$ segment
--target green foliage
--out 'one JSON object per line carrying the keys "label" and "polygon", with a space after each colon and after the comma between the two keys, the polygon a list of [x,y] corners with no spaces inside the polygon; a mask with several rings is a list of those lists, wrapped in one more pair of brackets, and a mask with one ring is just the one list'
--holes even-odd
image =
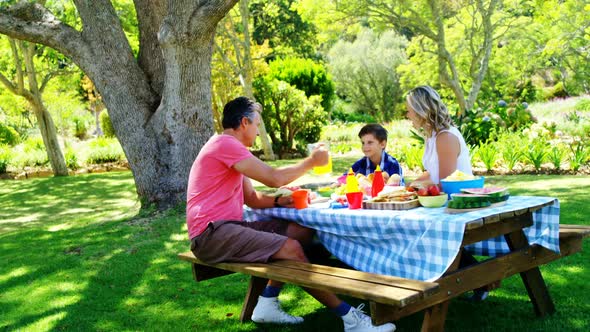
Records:
{"label": "green foliage", "polygon": [[375,33],[369,29],[364,29],[358,34],[353,42],[349,42],[342,40],[336,43],[329,52],[329,66],[338,90],[338,94],[349,100],[357,112],[370,115],[379,122],[391,120],[394,116],[396,105],[401,102],[402,93],[399,82],[399,75],[396,70],[399,65],[407,61],[404,50],[407,44],[406,39],[392,31],[387,31],[381,34]]}
{"label": "green foliage", "polygon": [[520,131],[529,127],[537,121],[528,107],[527,103],[514,102],[509,104],[502,100],[493,104],[472,110],[467,110],[463,116],[454,118],[456,124],[457,122],[461,131],[467,143],[471,145],[477,145],[481,142],[486,142],[489,140],[497,140],[497,135],[504,130],[508,130],[513,132]]}
{"label": "green foliage", "polygon": [[541,165],[546,159],[548,152],[546,145],[548,143],[542,139],[538,139],[528,144],[528,147],[524,150],[523,155],[528,163],[532,164],[538,173],[541,169]]}
{"label": "green foliage", "polygon": [[489,141],[485,143],[480,143],[478,150],[478,154],[481,160],[484,164],[488,173],[493,169],[495,165],[497,160],[498,150],[495,142]]}
{"label": "green foliage", "polygon": [[10,147],[7,145],[0,144],[0,174],[5,173],[7,169],[7,168],[10,163],[12,159],[12,155]]}
{"label": "green foliage", "polygon": [[568,151],[564,145],[563,144],[560,144],[552,146],[547,155],[547,159],[551,162],[556,170],[559,170],[561,167],[563,162],[567,155]]}
{"label": "green foliage", "polygon": [[76,151],[71,147],[67,147],[65,153],[65,162],[68,169],[75,170],[79,169],[78,156],[77,158]]}
{"label": "green foliage", "polygon": [[11,126],[0,123],[0,145],[5,144],[12,146],[18,144],[20,140],[20,136],[18,132],[12,127]]}
{"label": "green foliage", "polygon": [[125,157],[124,153],[117,139],[113,138],[98,137],[98,138],[91,142],[88,147],[89,147],[88,156],[87,154],[86,162],[90,164],[100,164],[110,162],[116,162],[124,159]]}
{"label": "green foliage", "polygon": [[105,110],[103,111],[102,111],[99,118],[100,120],[100,126],[104,136],[110,138],[115,137],[115,131],[107,111]]}
{"label": "green foliage", "polygon": [[522,155],[523,138],[520,135],[520,133],[516,133],[504,132],[498,139],[497,143],[500,147],[502,157],[508,170],[512,171],[517,163],[519,162]]}
{"label": "green foliage", "polygon": [[254,26],[252,33],[252,37],[257,44],[262,45],[267,39],[273,51],[271,59],[296,56],[307,58],[316,56],[315,46],[317,41],[316,36],[316,28],[309,22],[303,20],[297,11],[293,6],[298,1],[292,0],[250,0],[250,11]]}
{"label": "green foliage", "polygon": [[80,139],[84,139],[86,136],[88,128],[88,124],[86,120],[84,118],[80,117],[75,117],[72,119],[74,124],[73,132],[74,136]]}
{"label": "green foliage", "polygon": [[266,75],[265,80],[270,81],[274,79],[286,82],[300,90],[305,92],[305,94],[308,98],[314,95],[320,95],[322,98],[322,107],[327,111],[331,111],[334,95],[334,84],[328,74],[326,68],[322,65],[308,59],[296,58],[287,58],[285,59],[279,59],[271,62],[269,66],[269,71]]}
{"label": "green foliage", "polygon": [[575,109],[582,112],[589,112],[590,110],[590,98],[582,98],[577,101],[575,105]]}
{"label": "green foliage", "polygon": [[15,156],[14,160],[14,164],[19,167],[36,166],[46,166],[49,162],[48,158],[43,141],[41,136],[30,136],[24,141],[22,143],[15,147],[13,151]]}
{"label": "green foliage", "polygon": [[304,92],[285,82],[266,76],[257,79],[254,83],[256,99],[263,105],[264,111],[262,114],[264,122],[272,142],[274,151],[281,156],[285,153],[289,152],[296,148],[294,144],[295,139],[301,141],[301,149],[305,149],[305,144],[318,141],[321,135],[321,129],[326,122],[326,114],[321,105],[321,96],[315,95],[308,98]]}
{"label": "green foliage", "polygon": [[422,158],[424,153],[424,145],[406,145],[401,148],[401,153],[399,157],[400,162],[405,163],[409,170],[423,170]]}
{"label": "green foliage", "polygon": [[590,149],[581,142],[579,141],[574,141],[570,146],[570,168],[576,173],[579,169],[579,168],[587,163],[590,156]]}

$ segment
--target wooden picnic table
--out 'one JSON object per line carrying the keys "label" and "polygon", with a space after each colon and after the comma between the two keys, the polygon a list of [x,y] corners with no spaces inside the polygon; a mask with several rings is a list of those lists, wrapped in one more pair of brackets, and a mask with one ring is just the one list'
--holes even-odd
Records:
{"label": "wooden picnic table", "polygon": [[[370,301],[371,316],[375,325],[393,321],[420,311],[425,312],[421,331],[443,331],[450,300],[470,290],[492,284],[519,272],[536,314],[542,316],[554,312],[555,308],[538,266],[582,250],[582,240],[590,235],[590,227],[578,225],[559,225],[559,202],[552,198],[511,198],[505,207],[488,209],[483,212],[469,212],[465,214],[445,215],[444,210],[418,208],[408,211],[343,210],[333,211],[321,206],[302,210],[276,208],[259,210],[246,210],[246,219],[283,218],[317,229],[320,239],[338,258],[358,271],[290,261],[281,261],[266,263],[229,263],[209,264],[199,261],[189,252],[180,254],[179,258],[193,263],[194,278],[199,281],[237,272],[252,275],[240,319],[244,321],[248,320],[267,280],[273,279],[311,288],[322,289],[363,299]],[[404,236],[414,236],[421,239],[403,252],[424,250],[424,261],[443,261],[423,269],[415,269],[407,275],[401,276],[374,270],[390,264],[384,271],[395,271],[396,265],[382,259],[390,247],[401,251],[394,243],[400,239],[398,232],[404,232],[403,228],[411,229]],[[459,267],[460,256],[485,244],[484,249],[495,254],[487,259],[469,266]],[[410,262],[422,253],[410,252],[400,262]],[[505,239],[506,251],[501,253],[502,248],[497,245],[498,237]],[[422,240],[443,237],[439,244]],[[349,247],[343,242],[354,242]],[[449,247],[438,248],[441,243]],[[419,279],[408,275],[419,275]]]}
{"label": "wooden picnic table", "polygon": [[[454,298],[470,290],[492,284],[512,275],[520,273],[536,314],[542,316],[554,312],[555,308],[538,266],[581,250],[582,239],[590,233],[588,227],[580,226],[567,230],[572,234],[578,231],[578,236],[562,237],[558,246],[559,253],[537,244],[530,244],[525,234],[535,221],[534,215],[545,209],[556,209],[558,219],[559,205],[556,199],[548,199],[540,202],[521,205],[517,208],[509,206],[503,209],[490,209],[488,213],[481,214],[464,223],[463,234],[459,249],[452,262],[439,278],[428,280],[439,285],[438,291],[430,296],[425,296],[403,307],[374,302],[371,302],[371,315],[374,323],[379,324],[396,320],[420,311],[424,311],[423,331],[443,331],[449,301]],[[468,249],[483,240],[488,240],[503,236],[509,248],[508,252],[500,254],[469,266],[459,267],[460,258]],[[251,215],[280,217],[297,222],[309,227],[319,226],[319,231],[330,229],[329,218],[318,217],[321,211],[311,211],[287,209],[267,209],[263,210],[253,210]],[[422,211],[390,211],[389,215],[418,214]],[[375,211],[355,212],[360,215],[359,220],[369,218]],[[557,218],[557,227],[555,236],[559,237],[560,232]],[[351,265],[352,260],[345,259],[344,262]],[[448,218],[459,218],[460,215],[454,215]],[[322,221],[310,221],[313,217]],[[440,214],[444,213],[444,208],[440,208]],[[346,241],[345,234],[342,241]]]}

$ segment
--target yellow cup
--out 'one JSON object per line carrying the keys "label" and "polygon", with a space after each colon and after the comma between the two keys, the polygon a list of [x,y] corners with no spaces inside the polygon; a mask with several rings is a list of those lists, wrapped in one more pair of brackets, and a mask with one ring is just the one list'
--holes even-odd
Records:
{"label": "yellow cup", "polygon": [[[316,175],[327,175],[331,174],[332,170],[332,159],[330,155],[329,158],[327,165],[321,166],[313,167],[312,172]],[[322,143],[324,142],[320,143],[308,144],[308,154],[311,155],[311,153],[318,145],[322,144],[329,153],[330,147],[328,142]]]}

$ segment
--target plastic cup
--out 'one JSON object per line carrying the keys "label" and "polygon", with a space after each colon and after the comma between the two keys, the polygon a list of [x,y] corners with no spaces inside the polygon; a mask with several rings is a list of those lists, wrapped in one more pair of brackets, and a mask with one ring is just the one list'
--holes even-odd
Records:
{"label": "plastic cup", "polygon": [[[317,175],[329,175],[332,171],[332,160],[330,155],[329,159],[327,164],[323,166],[319,166],[313,167],[313,168],[312,172]],[[330,146],[328,142],[323,143],[322,141],[322,143],[318,143],[310,144],[307,145],[308,151],[308,155],[311,155],[312,151],[319,145],[323,145],[325,149],[329,151],[330,150]]]}
{"label": "plastic cup", "polygon": [[362,206],[363,197],[363,193],[361,192],[355,192],[351,193],[346,193],[346,195],[348,202],[349,209],[360,209]]}
{"label": "plastic cup", "polygon": [[295,208],[298,209],[304,209],[308,207],[308,199],[309,191],[304,189],[293,191],[292,196]]}

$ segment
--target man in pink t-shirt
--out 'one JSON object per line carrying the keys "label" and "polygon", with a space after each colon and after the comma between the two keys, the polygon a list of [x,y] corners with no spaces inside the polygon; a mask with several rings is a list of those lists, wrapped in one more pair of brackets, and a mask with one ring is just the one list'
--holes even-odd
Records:
{"label": "man in pink t-shirt", "polygon": [[[279,187],[293,181],[315,166],[328,164],[328,152],[321,148],[315,149],[309,157],[294,165],[274,169],[254,156],[249,151],[259,133],[258,128],[261,121],[261,105],[245,97],[238,97],[224,106],[222,123],[224,130],[222,134],[213,136],[202,148],[191,168],[187,192],[187,225],[193,253],[201,260],[208,263],[227,262],[266,262],[270,260],[285,259],[308,262],[302,247],[311,242],[314,231],[294,223],[283,221],[242,222],[243,204],[256,208],[267,208],[293,205],[291,197],[277,198],[255,191],[250,179],[254,179],[270,187]],[[396,327],[392,324],[373,326],[370,317],[342,301],[333,294],[322,290],[305,289],[310,294],[342,317],[345,331],[393,331]],[[302,322],[303,318],[289,315],[281,309],[277,298],[283,283],[271,280],[260,296],[251,318],[255,322],[296,324]]]}

